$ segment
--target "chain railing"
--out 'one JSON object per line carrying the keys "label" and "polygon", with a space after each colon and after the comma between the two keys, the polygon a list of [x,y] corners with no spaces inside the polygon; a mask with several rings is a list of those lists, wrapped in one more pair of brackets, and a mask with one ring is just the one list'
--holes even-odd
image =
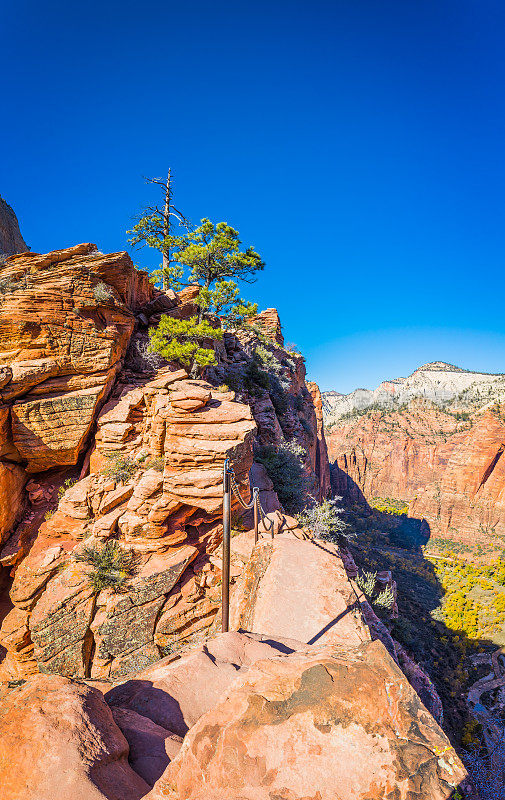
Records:
{"label": "chain railing", "polygon": [[231,498],[233,494],[244,510],[253,510],[254,520],[254,540],[256,544],[259,537],[259,522],[260,518],[265,531],[269,531],[272,539],[274,535],[274,520],[268,520],[259,498],[259,487],[252,487],[251,495],[248,501],[244,500],[240,493],[233,468],[229,465],[229,459],[225,459],[223,470],[223,543],[222,576],[222,632],[229,631],[229,598],[230,576],[231,534]]}

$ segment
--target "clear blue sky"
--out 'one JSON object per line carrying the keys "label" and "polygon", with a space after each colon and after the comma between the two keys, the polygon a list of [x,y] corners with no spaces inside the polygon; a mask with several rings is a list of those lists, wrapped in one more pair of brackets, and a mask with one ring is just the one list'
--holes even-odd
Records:
{"label": "clear blue sky", "polygon": [[[505,372],[505,3],[501,0],[352,0],[202,2],[88,0],[86,4],[45,0],[0,0],[1,147],[0,192],[17,211],[26,242],[39,253],[90,240],[107,252],[126,248],[125,230],[138,207],[155,199],[141,175],[163,175],[170,164],[176,175],[176,201],[193,221],[204,215],[233,224],[264,256],[268,268],[244,295],[279,309],[287,338],[303,348],[310,374],[324,387],[348,392],[357,386],[374,387],[381,379],[409,373],[422,362],[442,359],[473,369]],[[142,250],[133,259],[143,267],[158,265],[156,255]]]}

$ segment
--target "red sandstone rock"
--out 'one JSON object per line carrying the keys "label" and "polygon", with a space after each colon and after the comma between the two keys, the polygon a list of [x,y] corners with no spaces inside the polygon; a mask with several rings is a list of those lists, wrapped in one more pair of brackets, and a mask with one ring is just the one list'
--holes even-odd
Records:
{"label": "red sandstone rock", "polygon": [[11,370],[11,378],[0,391],[3,401],[15,401],[12,407],[12,441],[17,450],[28,462],[27,471],[34,472],[65,464],[75,464],[90,429],[97,405],[110,390],[134,326],[131,309],[149,297],[151,290],[146,273],[137,272],[126,253],[106,255],[97,252],[95,245],[86,244],[40,256],[32,253],[7,258],[1,277],[14,281],[16,287],[0,308],[0,365],[7,364]]}
{"label": "red sandstone rock", "polygon": [[317,423],[317,431],[318,447],[316,457],[316,466],[315,470],[318,477],[319,499],[329,497],[331,493],[331,488],[330,471],[327,446],[324,429],[321,392],[318,385],[312,381],[307,381],[307,386],[313,401]]}
{"label": "red sandstone rock", "polygon": [[268,308],[263,311],[254,318],[254,322],[262,329],[266,336],[281,347],[284,347],[284,339],[280,319],[277,310],[274,308]]}
{"label": "red sandstone rock", "polygon": [[0,703],[0,800],[55,800],[59,798],[86,800],[140,800],[147,792],[150,786],[127,764],[128,744],[113,718],[99,690],[60,677],[39,675],[32,678],[25,684],[9,692]]}
{"label": "red sandstone rock", "polygon": [[127,740],[129,747],[129,763],[133,769],[149,786],[153,786],[162,775],[169,763],[179,752],[182,742],[181,738],[134,711],[116,706],[112,706],[111,711],[115,722]]}
{"label": "red sandstone rock", "polygon": [[357,499],[361,493],[368,499],[383,497],[402,499],[409,503],[409,516],[427,520],[432,534],[473,544],[477,541],[496,546],[496,535],[505,534],[505,461],[502,457],[505,447],[505,422],[492,411],[474,414],[468,422],[459,422],[452,416],[440,410],[418,403],[412,403],[407,410],[382,416],[375,411],[348,422],[341,422],[327,433],[330,460],[336,462],[333,477],[336,492]]}
{"label": "red sandstone rock", "polygon": [[[243,576],[237,584],[231,599],[231,623],[233,627],[270,635],[285,637],[320,646],[328,644],[356,645],[370,638],[368,630],[361,620],[356,603],[356,594],[347,578],[344,567],[336,549],[333,545],[321,542],[301,541],[288,534],[281,534],[272,539],[261,540],[256,546]],[[353,606],[357,608],[354,614],[350,610]]]}
{"label": "red sandstone rock", "polygon": [[145,800],[238,800],[270,800],[277,798],[331,800],[382,800],[387,797],[418,797],[424,800],[447,800],[457,787],[467,783],[466,772],[450,743],[380,642],[369,642],[361,645],[317,654],[298,653],[259,661],[231,686],[225,698],[196,722],[185,738],[180,752]]}
{"label": "red sandstone rock", "polygon": [[232,631],[222,634],[175,660],[169,656],[112,689],[105,696],[110,705],[129,709],[151,720],[158,725],[183,737],[196,721],[219,702],[239,674],[245,673],[256,660],[299,648],[305,649],[301,643],[276,638]]}

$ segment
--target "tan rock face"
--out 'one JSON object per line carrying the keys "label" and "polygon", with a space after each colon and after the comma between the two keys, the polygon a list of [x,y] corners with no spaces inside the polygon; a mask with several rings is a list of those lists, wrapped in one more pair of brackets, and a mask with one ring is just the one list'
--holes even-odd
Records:
{"label": "tan rock face", "polygon": [[373,412],[350,422],[341,422],[327,434],[329,454],[336,467],[333,473],[335,491],[357,497],[362,493],[366,498],[387,497],[402,499],[409,503],[409,516],[427,520],[433,535],[440,535],[472,544],[477,540],[492,545],[496,543],[495,535],[505,535],[505,461],[501,458],[505,447],[505,424],[501,416],[491,411],[475,414],[467,421],[459,422],[452,416],[441,411],[415,404],[405,411],[389,414],[385,417]]}
{"label": "tan rock face", "polygon": [[242,680],[238,679],[221,702],[197,721],[186,736],[181,750],[147,798],[153,800],[186,798],[190,800],[235,800],[239,797],[256,800],[317,798],[321,800],[380,800],[384,798],[419,796],[426,800],[447,800],[454,789],[466,782],[466,773],[453,748],[380,642],[370,642],[359,646],[319,653],[299,653],[256,661]]}
{"label": "tan rock face", "polygon": [[137,272],[126,253],[104,255],[97,252],[94,245],[85,244],[43,255],[25,254],[8,258],[0,273],[8,288],[3,294],[0,309],[0,363],[7,371],[0,393],[3,403],[11,404],[12,440],[10,444],[27,463],[27,472],[35,472],[67,464],[75,464],[84,444],[99,404],[111,389],[114,378],[122,362],[134,324],[132,309],[149,299],[152,292],[145,273]]}
{"label": "tan rock face", "polygon": [[[247,488],[255,424],[249,408],[216,391],[203,381],[190,381],[183,370],[163,369],[150,381],[118,382],[110,398],[98,416],[94,450],[90,459],[90,474],[65,491],[52,518],[43,523],[31,551],[17,569],[10,594],[15,607],[5,619],[0,634],[8,648],[5,675],[29,674],[35,670],[72,676],[117,679],[159,659],[164,649],[210,627],[216,615],[220,601],[219,568],[210,564],[209,554],[219,546],[221,534],[222,476],[225,457],[231,460],[244,493]],[[111,589],[94,593],[88,579],[89,568],[74,558],[84,547],[103,548],[109,538],[118,539],[122,548],[134,552],[138,564],[119,595]],[[37,504],[44,492],[34,480],[29,484],[32,503]],[[181,404],[185,399],[198,400],[198,407],[187,410]]]}
{"label": "tan rock face", "polygon": [[0,800],[53,800],[66,797],[82,800],[139,800],[149,791],[149,786],[128,764],[128,744],[113,717],[100,692],[81,683],[72,682],[62,677],[39,675],[8,693],[0,704]]}

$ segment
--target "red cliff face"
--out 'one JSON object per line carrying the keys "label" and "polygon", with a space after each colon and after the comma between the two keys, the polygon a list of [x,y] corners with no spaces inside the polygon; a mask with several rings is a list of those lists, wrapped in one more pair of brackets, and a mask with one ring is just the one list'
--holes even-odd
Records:
{"label": "red cliff face", "polygon": [[389,413],[370,411],[354,420],[341,422],[327,434],[330,459],[336,466],[333,475],[336,491],[356,498],[362,494],[369,500],[375,497],[402,499],[409,503],[409,516],[428,520],[432,534],[470,543],[480,540],[501,547],[495,536],[505,535],[505,458],[501,458],[505,447],[505,421],[504,408],[475,413],[464,421],[458,421],[454,415],[421,403],[411,403],[407,409]]}
{"label": "red cliff face", "polygon": [[312,398],[314,406],[317,423],[317,443],[315,471],[319,481],[320,499],[328,497],[331,492],[330,467],[329,465],[328,452],[324,429],[321,393],[319,387],[315,382],[307,381],[307,387]]}

